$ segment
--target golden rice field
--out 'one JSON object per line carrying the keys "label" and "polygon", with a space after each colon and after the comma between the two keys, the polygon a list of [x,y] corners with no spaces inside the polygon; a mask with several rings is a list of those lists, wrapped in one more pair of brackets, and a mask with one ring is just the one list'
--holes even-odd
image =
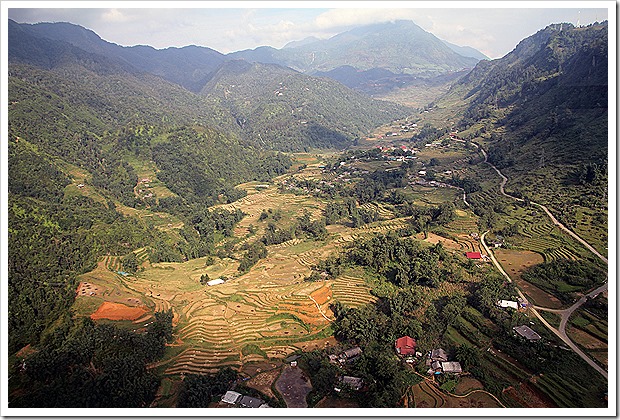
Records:
{"label": "golden rice field", "polygon": [[[173,310],[175,340],[157,366],[169,375],[211,372],[225,366],[240,368],[247,364],[266,362],[271,358],[281,358],[298,349],[321,345],[331,337],[330,321],[333,315],[328,307],[335,299],[355,308],[374,300],[364,279],[350,274],[331,280],[304,282],[314,264],[357,238],[376,232],[382,232],[404,226],[404,220],[390,219],[354,229],[338,225],[328,227],[329,238],[324,241],[294,239],[281,244],[268,246],[268,256],[260,261],[246,274],[237,277],[238,262],[232,258],[216,259],[213,265],[205,265],[206,258],[200,258],[181,263],[143,263],[144,270],[135,276],[123,276],[119,256],[105,256],[96,269],[82,276],[81,281],[91,288],[80,288],[74,309],[81,315],[92,315],[106,302],[126,305],[128,315],[138,308],[147,308],[147,313],[138,319],[122,321],[139,331],[152,321],[154,311]],[[254,241],[262,234],[258,218],[264,209],[281,209],[287,218],[299,217],[306,208],[315,218],[320,216],[324,205],[313,197],[279,193],[275,187],[257,188],[252,184],[244,184],[249,195],[233,204],[221,206],[229,209],[238,208],[248,215],[238,225],[234,235],[241,239]],[[213,279],[224,276],[229,279],[223,284],[212,286],[200,285],[200,278],[204,273]],[[260,229],[253,236],[248,238],[248,227],[252,224]],[[135,250],[140,261],[146,259],[146,250]],[[116,320],[122,307],[117,305]]]}

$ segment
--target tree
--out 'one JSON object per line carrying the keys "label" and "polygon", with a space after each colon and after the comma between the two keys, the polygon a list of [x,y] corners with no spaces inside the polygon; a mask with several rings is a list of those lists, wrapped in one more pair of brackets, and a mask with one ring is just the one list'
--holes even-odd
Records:
{"label": "tree", "polygon": [[121,263],[124,270],[125,271],[133,274],[137,272],[139,265],[139,263],[135,253],[131,252],[130,253],[126,255],[121,259]]}
{"label": "tree", "polygon": [[208,274],[206,273],[201,275],[200,280],[201,285],[205,285],[206,283],[210,281],[210,278]]}

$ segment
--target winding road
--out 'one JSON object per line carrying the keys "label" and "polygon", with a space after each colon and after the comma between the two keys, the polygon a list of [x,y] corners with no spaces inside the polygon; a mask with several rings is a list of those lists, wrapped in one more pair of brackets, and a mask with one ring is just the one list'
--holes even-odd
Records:
{"label": "winding road", "polygon": [[[594,297],[600,293],[608,289],[608,282],[582,297],[569,308],[559,310],[535,306],[531,307],[532,313],[551,331],[555,334],[586,362],[607,379],[609,373],[596,363],[575,344],[571,340],[566,333],[566,326],[571,315],[575,311],[586,302],[588,298]],[[582,244],[595,255],[608,265],[608,260],[589,244],[569,229],[556,219],[546,206],[533,202],[529,202],[543,209],[557,227],[563,230]],[[472,143],[481,151],[485,158],[484,162],[493,168],[502,179],[500,186],[500,192],[507,197],[519,201],[523,201],[523,199],[512,196],[505,192],[504,187],[508,180],[495,166],[488,161],[487,153],[479,144]],[[484,240],[487,231],[482,234],[480,239],[484,248],[494,264],[506,279],[511,283],[512,280],[502,267],[486,244]],[[538,311],[538,310],[556,313],[561,316],[561,321],[558,329],[549,324]],[[519,297],[527,301],[523,293],[517,288]]]}

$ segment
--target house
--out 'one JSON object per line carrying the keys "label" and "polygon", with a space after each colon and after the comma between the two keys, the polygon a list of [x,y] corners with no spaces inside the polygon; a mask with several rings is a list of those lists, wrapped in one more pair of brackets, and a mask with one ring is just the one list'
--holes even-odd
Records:
{"label": "house", "polygon": [[520,325],[522,326],[513,327],[513,329],[516,333],[530,341],[535,341],[541,339],[541,336],[529,327],[525,325]]}
{"label": "house", "polygon": [[467,258],[470,259],[481,259],[482,257],[480,252],[467,252],[466,255]]}
{"label": "house", "polygon": [[504,308],[512,308],[516,310],[519,308],[518,302],[506,300],[500,300],[495,304],[498,306]]}
{"label": "house", "polygon": [[408,336],[404,336],[397,339],[395,343],[396,352],[400,355],[405,356],[411,355],[415,355],[416,343],[415,339]]}
{"label": "house", "polygon": [[442,362],[441,365],[442,369],[444,373],[462,373],[462,369],[460,363],[455,361],[450,361],[448,362]]}
{"label": "house", "polygon": [[206,283],[208,286],[212,286],[225,283],[221,278],[219,278],[217,279],[211,280]]}
{"label": "house", "polygon": [[228,391],[222,396],[221,401],[230,404],[234,404],[241,398],[241,394],[234,391]]}
{"label": "house", "polygon": [[435,361],[431,363],[431,371],[433,371],[436,373],[441,373],[442,369],[441,364],[441,362],[437,361]]}
{"label": "house", "polygon": [[441,348],[437,348],[439,349],[434,349],[430,351],[429,357],[431,361],[447,362],[448,358],[447,354],[445,350]]}
{"label": "house", "polygon": [[245,395],[240,398],[238,402],[241,407],[250,408],[258,408],[265,404],[265,401],[264,401],[260,399],[247,396],[246,397]]}
{"label": "house", "polygon": [[[346,385],[347,386],[354,390],[360,390],[363,386],[363,379],[358,377],[346,376],[342,376],[339,381],[339,385],[342,386]],[[343,389],[340,387],[336,387],[333,389],[337,392],[339,392]]]}
{"label": "house", "polygon": [[362,354],[362,349],[359,347],[356,347],[346,350],[339,355],[339,361],[342,363],[346,363],[344,362],[350,361],[358,357]]}

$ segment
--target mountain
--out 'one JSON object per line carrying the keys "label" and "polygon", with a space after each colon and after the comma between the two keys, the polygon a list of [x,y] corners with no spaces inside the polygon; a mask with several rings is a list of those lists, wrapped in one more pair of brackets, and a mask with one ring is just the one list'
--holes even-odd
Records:
{"label": "mountain", "polygon": [[203,87],[210,75],[225,59],[224,55],[210,48],[194,46],[188,46],[181,48],[169,48],[158,50],[149,46],[139,46],[125,47],[105,41],[92,31],[77,25],[65,23],[18,24],[10,20],[10,30],[15,31],[19,28],[22,32],[21,38],[16,38],[18,43],[26,34],[34,37],[57,41],[63,41],[80,50],[106,57],[125,69],[152,74],[182,86],[191,91],[197,92]]}
{"label": "mountain", "polygon": [[464,115],[459,128],[469,137],[484,140],[489,151],[489,159],[510,178],[507,188],[526,194],[534,199],[546,199],[571,225],[574,221],[574,205],[578,203],[593,208],[604,208],[606,201],[606,174],[608,150],[608,43],[608,26],[606,22],[579,28],[567,23],[551,25],[520,42],[514,50],[501,59],[481,62],[469,73],[454,85],[439,105],[461,101],[464,105]]}
{"label": "mountain", "polygon": [[312,36],[310,36],[301,40],[288,42],[283,48],[284,49],[288,48],[292,48],[304,46],[315,42],[320,41],[320,39],[316,37]]}
{"label": "mountain", "polygon": [[263,47],[231,53],[227,57],[255,62],[280,64],[307,74],[331,78],[357,91],[371,95],[381,95],[404,87],[422,84],[423,80],[435,79],[440,76],[452,75],[473,68],[478,61],[487,57],[471,47],[459,47],[441,40],[421,28],[411,21],[397,20],[399,21],[362,26],[336,35],[328,39],[307,38],[301,41],[289,43],[281,50],[269,47]]}
{"label": "mountain", "polygon": [[377,101],[353,91],[330,79],[309,76],[276,64],[249,63],[243,59],[225,62],[202,90],[201,94],[229,109],[245,136],[261,146],[281,150],[305,150],[310,147],[329,148],[344,148],[376,126],[408,113],[409,109],[387,102]]}
{"label": "mountain", "polygon": [[[359,27],[324,40],[313,37],[290,42],[281,49],[264,46],[225,55],[207,47],[189,46],[178,48],[155,49],[149,46],[124,47],[104,40],[91,30],[69,23],[19,24],[9,21],[10,31],[20,31],[22,41],[28,36],[66,43],[63,54],[54,51],[51,44],[38,53],[37,66],[50,54],[54,56],[94,54],[98,57],[107,57],[108,63],[129,72],[153,74],[196,93],[200,91],[224,61],[242,59],[252,62],[285,66],[304,73],[333,78],[349,87],[371,94],[382,92],[413,83],[417,78],[428,78],[472,68],[483,55],[472,48],[448,45],[410,21],[399,21]],[[31,53],[28,58],[35,59]]]}
{"label": "mountain", "polygon": [[474,58],[478,60],[487,60],[490,58],[485,55],[479,51],[471,47],[467,46],[460,46],[451,43],[447,41],[443,40],[444,44],[448,46],[452,50],[461,56]]}
{"label": "mountain", "polygon": [[[106,108],[114,109],[113,101],[117,100],[134,107],[143,118],[149,114],[149,123],[165,118],[169,120],[182,118],[183,123],[194,120],[240,136],[250,142],[263,148],[286,150],[300,150],[310,147],[345,147],[374,126],[406,114],[406,108],[371,100],[356,93],[329,79],[319,80],[287,68],[244,65],[205,48],[193,47],[159,50],[148,47],[122,47],[105,41],[93,32],[71,23],[24,25],[9,22],[9,57],[12,62],[18,62],[55,70],[55,78],[62,67],[64,74],[81,73],[76,76],[87,86],[95,80],[81,75],[86,69],[104,77],[102,89],[76,99],[78,105],[86,98],[101,98]],[[294,97],[294,103],[286,104],[288,114],[284,115],[278,105],[275,115],[267,118],[262,110],[272,108],[274,99],[284,103]],[[286,101],[273,96],[278,84],[282,80],[288,81]],[[232,95],[223,95],[218,83],[237,86]],[[252,98],[252,107],[241,105],[247,100],[235,96],[234,92],[241,92],[247,98]],[[266,47],[254,50],[253,54],[262,60],[261,55],[274,49]],[[114,98],[110,97],[110,92],[127,91],[132,93]],[[290,106],[302,110],[294,115],[290,113]],[[126,124],[129,118],[118,115],[115,117]],[[79,92],[82,87],[73,85],[71,92]],[[310,92],[317,96],[301,101]],[[252,86],[252,90],[242,90],[239,86]],[[286,135],[296,141],[283,140]],[[165,110],[175,110],[167,116]],[[152,99],[155,103],[149,103],[146,98]],[[123,88],[109,83],[119,83]],[[131,109],[122,105],[121,110]]]}
{"label": "mountain", "polygon": [[[326,40],[317,40],[290,45],[281,50],[271,49],[264,58],[306,73],[319,72],[327,72],[342,66],[351,66],[360,71],[378,68],[387,70],[397,74],[407,74],[428,77],[473,67],[479,59],[457,54],[443,42],[411,21],[399,20],[394,22],[375,24],[358,27],[334,36]],[[234,58],[243,58],[250,61],[257,61],[255,50],[247,50],[229,54]]]}

